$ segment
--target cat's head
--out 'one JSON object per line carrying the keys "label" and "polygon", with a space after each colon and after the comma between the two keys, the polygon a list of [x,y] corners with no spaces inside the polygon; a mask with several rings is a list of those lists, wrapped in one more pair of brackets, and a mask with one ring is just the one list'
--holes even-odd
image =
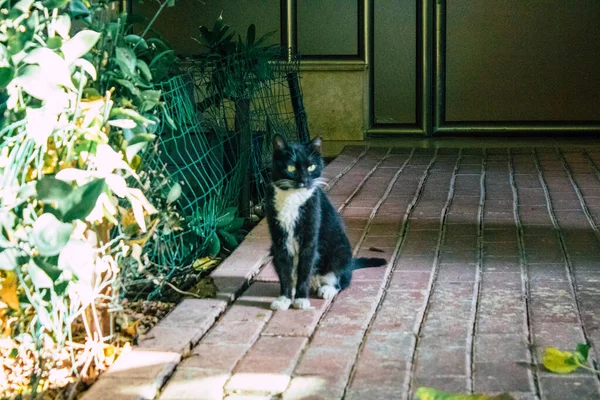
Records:
{"label": "cat's head", "polygon": [[324,165],[321,153],[321,138],[318,137],[307,143],[288,143],[281,135],[275,135],[273,139],[273,156],[272,179],[273,183],[278,187],[285,190],[292,189],[308,189],[320,186],[325,185],[325,181],[321,177],[321,173]]}

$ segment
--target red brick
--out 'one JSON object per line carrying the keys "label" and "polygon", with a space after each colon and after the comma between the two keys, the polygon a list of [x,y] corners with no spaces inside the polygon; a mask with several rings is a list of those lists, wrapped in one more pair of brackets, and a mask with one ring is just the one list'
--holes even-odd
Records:
{"label": "red brick", "polygon": [[231,373],[237,364],[247,352],[251,345],[243,344],[211,343],[206,343],[200,342],[192,351],[191,355],[180,364],[178,368],[198,368],[210,370],[220,371],[227,374]]}
{"label": "red brick", "polygon": [[596,399],[600,398],[600,390],[597,379],[591,376],[554,376],[542,376],[540,379],[540,385],[541,399],[546,400],[585,399]]}
{"label": "red brick", "polygon": [[295,337],[278,337],[262,336],[241,361],[236,369],[234,374],[225,387],[227,393],[244,392],[250,394],[268,394],[275,395],[283,392],[290,382],[292,372],[301,353],[307,342],[307,338]]}
{"label": "red brick", "polygon": [[263,335],[280,336],[303,336],[307,337],[311,336],[324,311],[331,300],[310,298],[311,305],[315,309],[299,310],[292,309],[275,313],[263,331]]}
{"label": "red brick", "polygon": [[272,263],[268,262],[262,269],[255,279],[256,281],[267,282],[279,282],[279,279]]}
{"label": "red brick", "polygon": [[474,381],[474,392],[497,392],[514,391],[527,392],[535,390],[533,382],[533,377],[528,365],[519,364],[514,362],[494,363],[488,362],[480,363],[474,363],[473,369]]}
{"label": "red brick", "polygon": [[[158,400],[221,400],[223,397],[223,387],[229,378],[229,374],[216,370],[196,368],[178,368],[170,379],[160,396]],[[103,399],[110,398],[105,396]]]}
{"label": "red brick", "polygon": [[430,282],[431,276],[431,272],[413,271],[405,271],[397,270],[393,272],[389,287],[390,290],[424,290],[428,289]]}

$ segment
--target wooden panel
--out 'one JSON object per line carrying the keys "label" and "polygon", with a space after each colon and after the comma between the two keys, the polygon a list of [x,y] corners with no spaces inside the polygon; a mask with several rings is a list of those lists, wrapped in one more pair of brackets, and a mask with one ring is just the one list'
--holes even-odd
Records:
{"label": "wooden panel", "polygon": [[445,43],[441,43],[445,58],[445,113],[445,121],[530,122],[600,121],[600,74],[597,69],[600,64],[600,0],[538,0],[534,1],[512,0],[492,1],[470,0],[446,0]]}
{"label": "wooden panel", "polygon": [[418,59],[417,50],[417,1],[376,0],[374,4],[373,15],[373,66],[374,70],[373,83],[373,90],[374,120],[375,124],[417,124],[417,63]]}
{"label": "wooden panel", "polygon": [[329,0],[325,1],[305,0],[297,0],[297,30],[298,50],[303,55],[337,55],[358,56],[359,18],[358,0]]}
{"label": "wooden panel", "polygon": [[[199,26],[204,25],[211,29],[221,12],[226,23],[230,25],[233,30],[245,37],[247,28],[252,22],[257,26],[256,38],[268,32],[277,31],[266,44],[280,43],[280,0],[212,0],[208,1],[188,0],[177,0],[175,7],[167,7],[156,21],[154,28],[164,36],[179,55],[196,55],[200,53],[202,47],[191,38],[198,38]],[[154,15],[159,6],[156,2],[149,1],[142,4],[134,2],[133,7],[134,13],[138,13],[150,18]]]}

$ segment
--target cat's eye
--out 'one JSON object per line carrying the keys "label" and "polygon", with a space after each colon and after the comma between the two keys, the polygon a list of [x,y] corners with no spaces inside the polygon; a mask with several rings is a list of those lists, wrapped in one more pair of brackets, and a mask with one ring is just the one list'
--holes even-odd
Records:
{"label": "cat's eye", "polygon": [[313,164],[309,166],[308,166],[307,170],[310,172],[311,172],[315,171],[316,167],[317,166]]}
{"label": "cat's eye", "polygon": [[287,171],[291,173],[295,172],[296,171],[296,167],[293,165],[288,165],[287,167]]}

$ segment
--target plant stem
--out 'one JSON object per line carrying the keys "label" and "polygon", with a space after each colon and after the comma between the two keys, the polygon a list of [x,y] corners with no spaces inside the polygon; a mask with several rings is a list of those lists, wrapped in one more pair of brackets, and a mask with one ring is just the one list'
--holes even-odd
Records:
{"label": "plant stem", "polygon": [[[168,5],[169,2],[170,1],[166,0],[161,3],[161,5],[151,20],[142,33],[140,37],[143,38],[148,32],[160,14],[167,5]],[[134,48],[134,52],[135,50],[141,41],[138,41]]]}

